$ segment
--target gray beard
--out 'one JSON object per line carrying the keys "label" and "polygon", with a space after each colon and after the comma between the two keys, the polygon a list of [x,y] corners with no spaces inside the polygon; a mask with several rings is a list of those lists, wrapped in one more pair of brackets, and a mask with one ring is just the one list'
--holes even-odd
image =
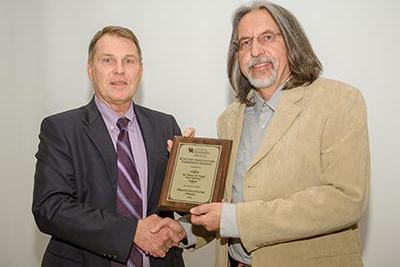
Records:
{"label": "gray beard", "polygon": [[251,71],[248,72],[248,80],[253,87],[257,89],[270,87],[272,85],[276,82],[277,76],[277,74],[275,70],[272,70],[271,75],[268,77],[264,79],[255,79],[253,76]]}

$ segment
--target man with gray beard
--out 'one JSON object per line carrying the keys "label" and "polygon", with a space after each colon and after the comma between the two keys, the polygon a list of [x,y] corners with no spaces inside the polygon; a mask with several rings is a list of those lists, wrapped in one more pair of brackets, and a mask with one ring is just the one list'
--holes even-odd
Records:
{"label": "man with gray beard", "polygon": [[298,21],[289,11],[282,7],[268,2],[258,3],[238,8],[233,17],[233,28],[228,56],[228,75],[238,101],[231,104],[217,120],[219,138],[234,140],[227,178],[224,202],[201,205],[191,210],[191,227],[186,227],[194,235],[188,234],[188,242],[198,248],[216,237],[217,249],[216,266],[291,267],[352,267],[363,266],[360,254],[359,233],[357,223],[366,209],[369,190],[370,170],[366,110],[361,93],[350,85],[319,77],[322,67]]}

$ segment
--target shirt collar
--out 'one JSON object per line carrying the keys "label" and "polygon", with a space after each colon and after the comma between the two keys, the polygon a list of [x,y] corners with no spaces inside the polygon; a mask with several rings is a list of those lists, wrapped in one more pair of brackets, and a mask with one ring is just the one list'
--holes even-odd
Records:
{"label": "shirt collar", "polygon": [[257,92],[254,92],[253,96],[253,100],[255,103],[254,108],[256,113],[258,114],[265,110],[266,108],[270,108],[271,110],[275,112],[276,109],[278,104],[279,99],[283,92],[283,90],[282,90],[285,84],[284,82],[282,85],[280,85],[269,100],[265,100],[260,97]]}
{"label": "shirt collar", "polygon": [[[110,125],[115,126],[118,120],[121,116],[118,116],[116,112],[111,109],[110,107],[105,104],[95,95],[95,103],[107,125]],[[133,108],[133,103],[129,108],[127,112],[122,116],[124,116],[130,120],[131,123],[136,117]]]}

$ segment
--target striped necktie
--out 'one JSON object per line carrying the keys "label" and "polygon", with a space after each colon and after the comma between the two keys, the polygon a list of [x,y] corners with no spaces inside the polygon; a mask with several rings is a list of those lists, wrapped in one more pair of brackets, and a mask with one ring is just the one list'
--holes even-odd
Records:
{"label": "striped necktie", "polygon": [[[118,119],[117,125],[120,130],[117,142],[117,157],[118,179],[116,209],[118,214],[128,217],[134,218],[138,220],[142,218],[142,197],[139,177],[135,167],[135,163],[132,152],[127,128],[129,121],[125,116]],[[112,267],[128,266],[129,267],[143,267],[143,255],[140,249],[134,244],[133,244],[127,264],[123,265],[112,261]]]}

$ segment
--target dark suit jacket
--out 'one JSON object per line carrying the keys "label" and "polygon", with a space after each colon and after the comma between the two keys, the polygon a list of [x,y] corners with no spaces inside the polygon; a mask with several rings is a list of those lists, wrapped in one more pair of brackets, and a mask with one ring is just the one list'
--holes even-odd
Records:
{"label": "dark suit jacket", "polygon": [[[44,255],[42,266],[68,267],[75,266],[95,267],[110,266],[110,259],[126,262],[131,248],[137,225],[137,220],[120,216],[115,213],[117,180],[116,153],[110,135],[93,99],[88,105],[69,111],[45,118],[41,125],[39,150],[36,155],[37,159],[34,187],[32,209],[37,225],[42,232],[52,236]],[[180,130],[173,116],[154,111],[134,104],[134,108],[142,133],[147,153],[148,169],[148,215],[155,213],[165,216],[173,217],[172,213],[159,213],[157,208],[167,162],[169,154],[165,143],[175,135],[180,135]],[[149,259],[152,267],[168,266],[172,267],[183,266],[182,249],[172,248],[164,259]]]}

